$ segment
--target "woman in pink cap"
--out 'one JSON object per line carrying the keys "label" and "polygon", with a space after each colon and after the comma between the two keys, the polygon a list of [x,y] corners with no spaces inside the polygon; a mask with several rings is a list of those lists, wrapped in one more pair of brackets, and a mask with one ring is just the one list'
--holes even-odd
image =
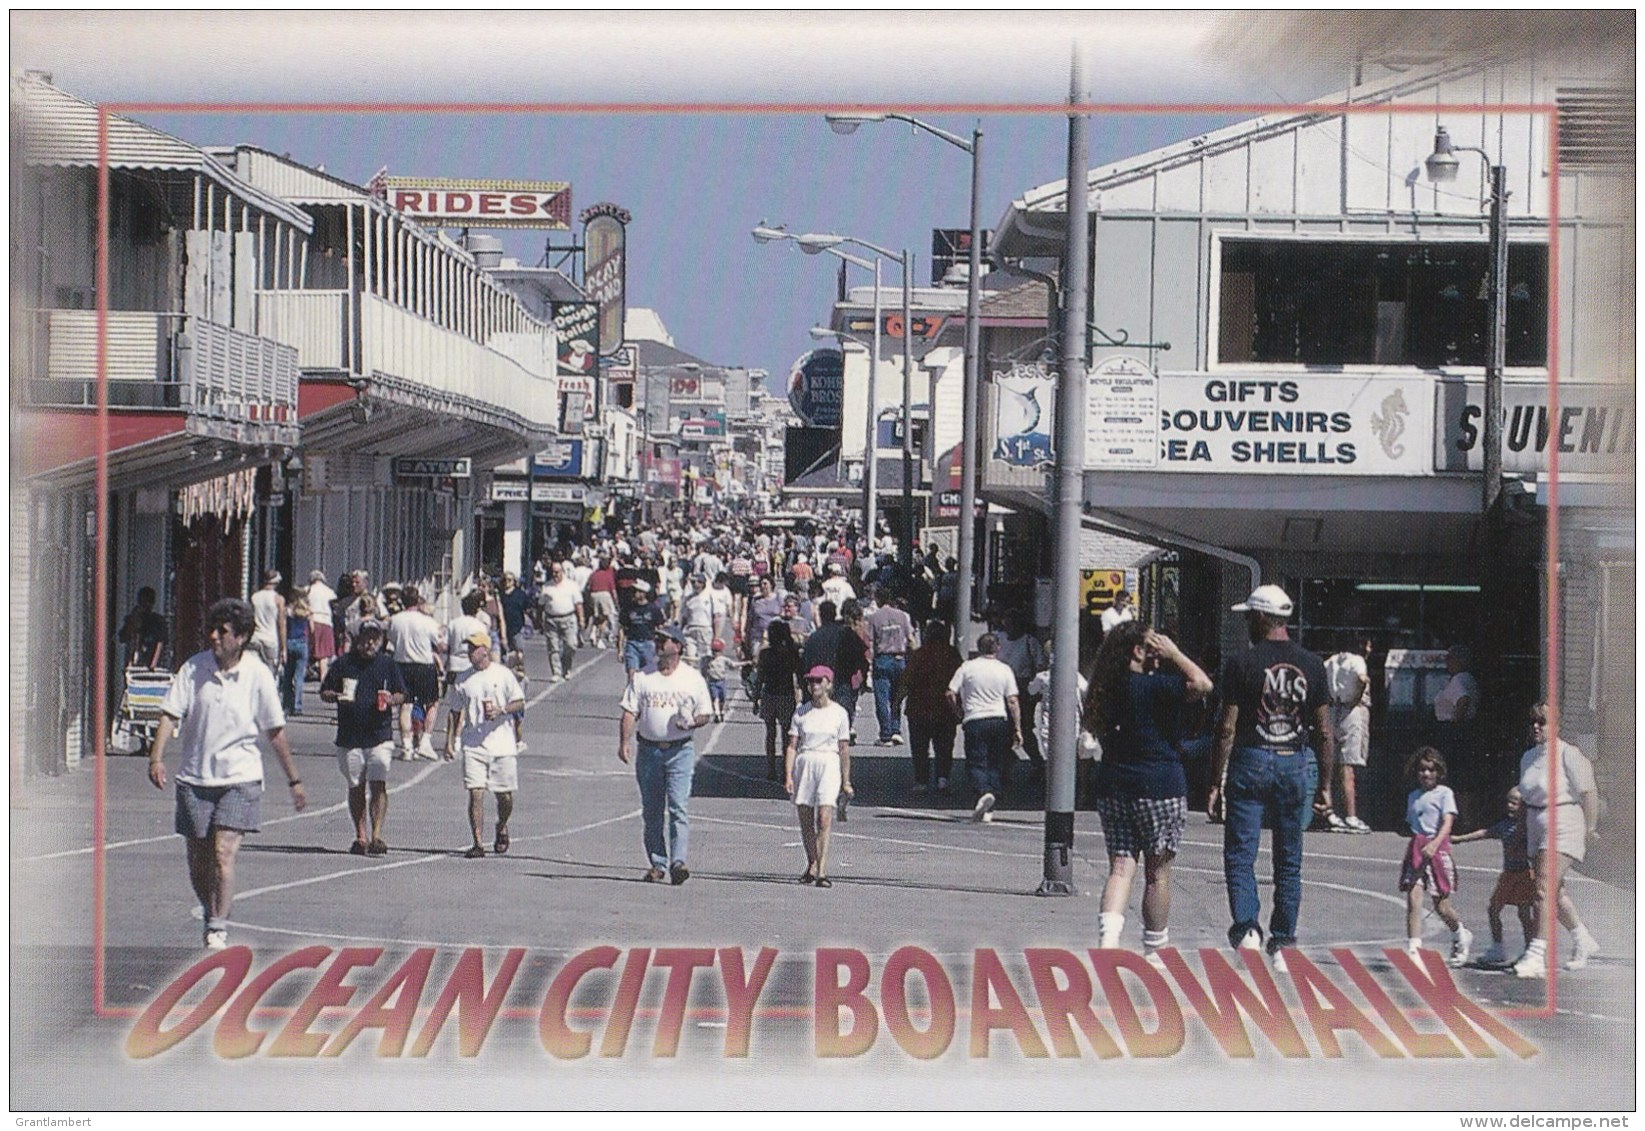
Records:
{"label": "woman in pink cap", "polygon": [[842,791],[848,799],[853,795],[849,768],[850,722],[843,707],[831,700],[833,671],[820,663],[806,672],[803,678],[809,701],[794,713],[785,755],[785,787],[797,806],[801,833],[807,857],[807,868],[799,882],[827,889],[833,882],[825,875],[829,838],[837,801]]}

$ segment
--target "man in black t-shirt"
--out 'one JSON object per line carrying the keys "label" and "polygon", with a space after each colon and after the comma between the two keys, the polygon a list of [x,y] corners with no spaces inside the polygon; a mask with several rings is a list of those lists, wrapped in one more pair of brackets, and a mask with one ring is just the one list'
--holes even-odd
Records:
{"label": "man in black t-shirt", "polygon": [[656,664],[656,630],[664,621],[664,615],[651,598],[653,585],[643,579],[636,579],[631,586],[632,603],[622,610],[619,617],[619,638],[625,669],[630,676],[637,671],[650,671]]}
{"label": "man in black t-shirt", "polygon": [[1252,648],[1227,659],[1219,683],[1224,705],[1214,745],[1212,786],[1208,810],[1214,820],[1225,810],[1224,869],[1232,920],[1228,935],[1232,946],[1255,949],[1263,945],[1254,867],[1265,822],[1272,828],[1272,853],[1275,893],[1266,947],[1278,970],[1284,970],[1283,948],[1294,946],[1301,895],[1302,838],[1316,797],[1331,779],[1335,745],[1328,718],[1327,684],[1323,661],[1290,640],[1285,622],[1294,609],[1291,599],[1278,585],[1262,585],[1232,610],[1246,614]]}
{"label": "man in black t-shirt", "polygon": [[[382,652],[386,628],[377,620],[362,621],[353,638],[350,651],[331,664],[320,690],[321,701],[336,704],[338,711],[335,742],[339,767],[348,784],[348,805],[357,836],[349,850],[350,854],[380,856],[389,851],[381,835],[387,807],[387,783],[393,751],[393,714],[405,698],[406,688],[399,665]],[[370,833],[367,837],[368,787],[369,791]]]}

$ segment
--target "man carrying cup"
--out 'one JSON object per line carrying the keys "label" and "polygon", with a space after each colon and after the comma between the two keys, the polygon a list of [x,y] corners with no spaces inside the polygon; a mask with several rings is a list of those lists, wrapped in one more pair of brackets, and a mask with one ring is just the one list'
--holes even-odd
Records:
{"label": "man carrying cup", "polygon": [[494,663],[490,650],[490,637],[479,631],[465,641],[472,669],[454,683],[446,700],[450,712],[443,757],[454,760],[460,731],[463,759],[464,784],[469,794],[468,811],[473,843],[464,855],[471,860],[485,857],[481,836],[485,793],[490,792],[496,796],[497,826],[493,848],[498,855],[507,853],[510,846],[508,823],[512,813],[517,782],[517,747],[512,715],[525,710],[524,689],[506,664]]}
{"label": "man carrying cup", "polygon": [[[393,711],[404,701],[406,689],[399,666],[382,651],[386,630],[381,622],[370,618],[360,623],[349,651],[331,664],[321,686],[320,699],[337,705],[336,744],[339,768],[348,785],[348,805],[357,836],[348,851],[354,855],[386,856],[388,849],[382,835],[388,797],[387,785],[393,752]],[[370,819],[370,837],[367,833],[368,808]]]}

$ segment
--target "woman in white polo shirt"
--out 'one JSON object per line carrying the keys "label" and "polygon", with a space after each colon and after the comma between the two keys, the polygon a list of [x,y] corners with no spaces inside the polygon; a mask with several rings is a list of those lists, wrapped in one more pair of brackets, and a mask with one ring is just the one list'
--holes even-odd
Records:
{"label": "woman in white polo shirt", "polygon": [[833,883],[826,875],[826,857],[838,795],[853,796],[849,770],[850,722],[843,707],[831,700],[833,673],[826,665],[815,665],[802,677],[810,700],[795,712],[785,756],[785,787],[797,806],[801,833],[807,857],[807,867],[799,882],[827,889]]}

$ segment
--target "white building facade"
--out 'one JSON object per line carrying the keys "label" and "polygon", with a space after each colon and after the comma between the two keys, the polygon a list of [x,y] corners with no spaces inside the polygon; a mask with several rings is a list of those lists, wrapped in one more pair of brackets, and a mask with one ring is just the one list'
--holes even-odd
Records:
{"label": "white building facade", "polygon": [[[1556,672],[1568,733],[1631,749],[1631,689],[1626,728],[1606,704],[1632,679],[1631,649],[1620,649],[1621,593],[1633,589],[1633,514],[1620,472],[1634,463],[1632,143],[1623,162],[1590,139],[1606,135],[1604,107],[1632,103],[1631,75],[1531,59],[1392,74],[1288,112],[1273,114],[1090,171],[1092,353],[1085,419],[1085,508],[1090,525],[1147,539],[1186,555],[1178,626],[1204,657],[1241,646],[1242,624],[1225,610],[1259,581],[1282,583],[1299,603],[1297,636],[1323,654],[1366,632],[1379,652],[1472,647],[1490,717],[1477,738],[1493,755],[1471,787],[1494,789],[1523,742],[1518,723],[1550,674],[1541,628],[1549,623],[1546,510],[1553,459],[1560,465]],[[1457,182],[1434,185],[1422,173],[1439,127],[1507,168],[1509,190],[1503,506],[1483,515],[1480,450],[1488,310],[1482,283],[1488,263],[1485,163],[1466,153]],[[1019,373],[985,394],[985,484],[993,499],[1047,510],[1045,468],[998,457],[1036,432],[1055,435],[1049,416],[1021,410],[1035,382]],[[1061,255],[1066,184],[1028,190],[1003,218],[993,246],[1002,257]],[[1421,683],[1397,678],[1387,684],[1385,741],[1410,743],[1421,736]],[[1047,378],[1036,403],[1049,407],[1054,383]]]}

